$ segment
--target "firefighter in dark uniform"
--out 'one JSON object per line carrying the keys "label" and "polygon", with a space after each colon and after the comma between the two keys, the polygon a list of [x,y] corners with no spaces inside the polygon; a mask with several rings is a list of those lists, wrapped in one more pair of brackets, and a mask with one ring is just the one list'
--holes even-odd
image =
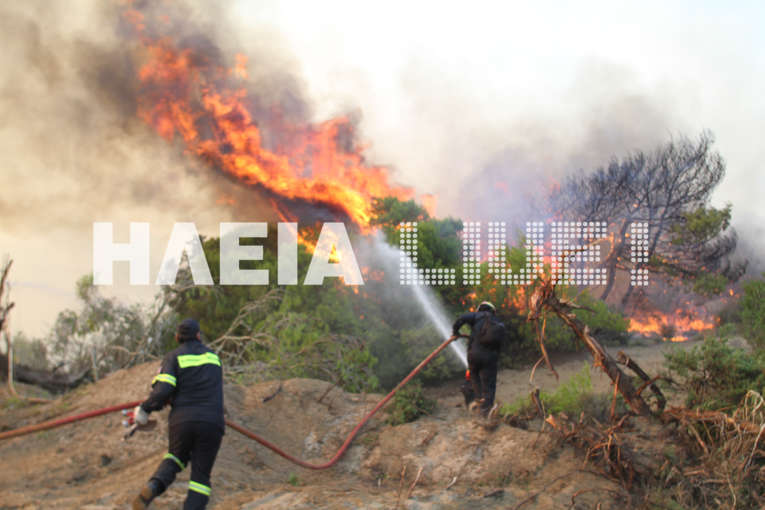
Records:
{"label": "firefighter in dark uniform", "polygon": [[496,389],[496,380],[499,354],[506,335],[504,324],[496,316],[495,307],[489,302],[484,301],[480,304],[476,312],[468,312],[459,317],[453,324],[453,334],[457,336],[462,325],[467,324],[471,326],[467,357],[468,361],[469,379],[473,389],[464,388],[463,392],[466,396],[466,402],[475,397],[480,407],[481,414],[486,417],[493,408]]}
{"label": "firefighter in dark uniform", "polygon": [[152,382],[153,387],[149,398],[134,410],[134,420],[139,426],[148,423],[148,413],[162,409],[168,402],[171,406],[169,417],[169,449],[156,471],[133,502],[133,509],[146,509],[151,501],[166,490],[173,482],[177,474],[191,462],[191,473],[188,491],[183,510],[205,509],[211,493],[210,474],[224,434],[224,418],[222,368],[218,356],[201,342],[199,323],[195,319],[186,319],[179,324],[175,337],[180,346],[165,356],[159,373]]}

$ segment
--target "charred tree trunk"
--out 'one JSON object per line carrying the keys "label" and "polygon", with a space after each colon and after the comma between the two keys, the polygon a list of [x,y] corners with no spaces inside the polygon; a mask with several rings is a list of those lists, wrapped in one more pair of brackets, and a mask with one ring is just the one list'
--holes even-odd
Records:
{"label": "charred tree trunk", "polygon": [[[52,371],[34,369],[23,365],[13,363],[11,366],[13,380],[37,386],[47,390],[53,393],[60,393],[74,388],[85,381],[90,369],[88,368],[78,374],[56,373]],[[0,354],[0,371],[4,376],[8,376],[9,359],[7,355]]]}
{"label": "charred tree trunk", "polygon": [[[660,389],[655,383],[656,378],[652,379],[647,374],[636,362],[626,355],[622,350],[617,355],[619,363],[629,368],[644,381],[644,387],[648,386],[656,396],[659,411],[663,411],[666,404],[666,399]],[[637,391],[640,393],[641,389]]]}
{"label": "charred tree trunk", "polygon": [[620,259],[625,250],[625,235],[632,219],[627,217],[623,222],[621,227],[618,232],[614,234],[610,252],[604,264],[607,270],[607,282],[600,299],[605,301],[613,289],[615,283],[617,267]]}

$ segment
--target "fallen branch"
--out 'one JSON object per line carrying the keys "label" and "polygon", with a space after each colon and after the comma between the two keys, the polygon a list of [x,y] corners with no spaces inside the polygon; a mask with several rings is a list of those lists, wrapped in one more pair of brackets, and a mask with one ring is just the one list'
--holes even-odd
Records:
{"label": "fallen branch", "polygon": [[[554,375],[557,381],[559,379],[559,375],[553,366],[549,358],[544,341],[545,336],[546,322],[546,316],[542,313],[542,324],[540,328],[538,321],[535,321],[537,332],[537,339],[540,349],[542,353],[542,357],[540,361],[544,360],[545,363],[548,368]],[[534,366],[535,370],[539,363],[539,360]],[[533,377],[534,371],[532,371],[531,377]]]}
{"label": "fallen branch", "polygon": [[[661,417],[664,422],[681,424],[685,432],[689,450],[695,451],[696,465],[689,466],[680,473],[683,478],[676,483],[684,485],[690,503],[708,506],[737,508],[741,505],[760,508],[762,504],[765,485],[765,469],[752,469],[752,465],[760,467],[765,459],[765,450],[759,447],[765,431],[765,399],[757,392],[750,390],[737,408],[729,415],[719,411],[704,411],[673,407],[664,411]],[[671,472],[667,476],[665,487],[669,482]]]}
{"label": "fallen branch", "polygon": [[[625,377],[616,362],[590,333],[589,328],[576,317],[572,311],[577,307],[568,301],[561,300],[557,297],[551,275],[544,275],[539,277],[539,284],[532,294],[529,299],[529,311],[527,319],[537,324],[538,340],[544,358],[551,370],[555,373],[544,348],[544,315],[546,310],[552,311],[564,322],[585,345],[592,355],[594,366],[599,367],[608,375],[633,411],[639,415],[650,415],[650,408],[636,391],[629,377]],[[539,318],[543,318],[543,323],[541,329],[538,324]]]}
{"label": "fallen branch", "polygon": [[540,397],[540,392],[539,388],[537,388],[531,393],[530,398],[534,403],[536,407],[538,414],[540,418],[544,418],[546,414],[543,404]]}
{"label": "fallen branch", "polygon": [[591,461],[601,471],[601,475],[620,484],[629,491],[634,482],[637,472],[631,451],[617,436],[617,432],[621,431],[628,415],[623,416],[619,422],[605,429],[599,425],[594,426],[583,422],[575,423],[571,422],[565,414],[559,413],[557,417],[551,415],[545,420],[553,429],[559,433],[563,441],[571,443],[586,450],[585,461]]}
{"label": "fallen branch", "polygon": [[645,382],[637,391],[636,394],[640,395],[647,385],[657,397],[657,405],[660,413],[666,405],[666,398],[655,383],[655,382],[662,377],[658,376],[652,378],[631,358],[626,355],[623,351],[619,351],[617,356],[618,361],[629,368]]}
{"label": "fallen branch", "polygon": [[418,470],[417,474],[407,493],[406,499],[409,499],[415,487],[419,480],[423,470],[423,466],[421,466]]}
{"label": "fallen branch", "polygon": [[276,390],[262,399],[262,403],[266,403],[274,398],[280,393],[282,389],[282,385],[281,380]]}
{"label": "fallen branch", "polygon": [[400,500],[403,489],[405,475],[406,473],[406,464],[404,464],[402,468],[402,471],[400,477],[400,481],[399,488],[397,494],[397,498],[396,502],[395,509],[398,509],[400,506]]}
{"label": "fallen branch", "polygon": [[734,428],[738,428],[749,433],[756,434],[760,433],[760,425],[750,422],[737,420],[730,416],[720,411],[702,411],[676,407],[671,407],[663,412],[662,419],[666,421],[678,421],[683,422],[694,421],[702,423],[722,423]]}

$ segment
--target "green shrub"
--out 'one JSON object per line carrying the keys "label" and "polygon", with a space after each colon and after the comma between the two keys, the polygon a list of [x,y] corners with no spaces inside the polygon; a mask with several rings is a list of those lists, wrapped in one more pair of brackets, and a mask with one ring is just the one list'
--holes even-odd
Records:
{"label": "green shrub", "polygon": [[435,401],[426,397],[424,393],[422,384],[418,381],[413,381],[396,393],[391,404],[387,408],[388,417],[387,422],[392,425],[399,425],[405,423],[411,422],[423,415],[431,413],[435,407]]}
{"label": "green shrub", "polygon": [[732,324],[739,325],[741,321],[740,312],[740,308],[738,300],[731,300],[721,308],[717,315],[720,325]]}
{"label": "green shrub", "polygon": [[592,384],[589,365],[585,362],[581,371],[573,375],[570,379],[558,386],[553,393],[541,392],[540,398],[548,414],[563,412],[572,416],[580,413],[583,409],[584,398],[592,392]]}
{"label": "green shrub", "polygon": [[629,319],[616,309],[608,306],[604,301],[593,297],[586,291],[579,295],[576,301],[578,305],[586,307],[575,312],[577,317],[590,328],[590,333],[600,341],[609,344],[618,344],[622,345],[626,343],[628,337]]}
{"label": "green shrub", "polygon": [[[583,345],[575,336],[569,327],[564,324],[556,315],[548,315],[545,327],[545,345],[548,351],[567,352],[574,352],[582,349]],[[539,353],[539,349],[536,337],[537,333],[534,323],[530,322],[525,322],[520,325],[519,329],[522,337],[521,349],[534,352],[538,357]]]}
{"label": "green shrub", "polygon": [[765,349],[765,280],[760,279],[747,282],[743,285],[743,294],[739,302],[739,314],[743,333],[754,348],[762,350]]}
{"label": "green shrub", "polygon": [[365,346],[360,345],[356,346],[346,346],[342,348],[337,348],[336,354],[338,357],[336,365],[338,384],[347,391],[355,393],[368,392],[376,390],[379,386],[378,380],[372,371],[377,362],[377,360]]}
{"label": "green shrub", "polygon": [[363,341],[353,336],[328,333],[329,328],[323,320],[307,313],[283,312],[273,314],[267,317],[260,328],[261,335],[279,340],[261,343],[251,342],[246,346],[246,361],[259,361],[266,370],[261,372],[262,376],[268,377],[289,378],[296,377],[328,380],[350,392],[370,392],[376,390],[379,385],[373,370],[377,361]]}
{"label": "green shrub", "polygon": [[[575,374],[565,382],[561,384],[552,392],[540,392],[540,398],[547,414],[565,413],[573,417],[583,412],[600,420],[607,418],[611,404],[611,396],[607,394],[594,394],[590,373],[590,365],[585,362],[581,371]],[[516,399],[513,403],[503,405],[500,409],[500,415],[504,417],[521,415],[533,412],[534,405],[530,395]],[[626,408],[622,399],[618,397],[617,410],[622,413]]]}
{"label": "green shrub", "polygon": [[503,404],[499,410],[499,415],[502,417],[516,416],[528,413],[534,405],[529,395],[524,397],[519,397],[511,403]]}
{"label": "green shrub", "polygon": [[707,297],[711,297],[721,294],[725,289],[729,282],[729,280],[725,275],[714,273],[702,273],[695,278],[693,285],[694,292]]}
{"label": "green shrub", "polygon": [[12,345],[14,362],[38,370],[49,370],[48,349],[44,340],[39,338],[31,338],[22,332],[18,332],[13,336]]}
{"label": "green shrub", "polygon": [[[428,325],[416,329],[402,330],[401,335],[401,340],[403,344],[403,351],[408,359],[418,363],[425,358],[443,341],[433,326]],[[441,384],[445,380],[455,377],[465,369],[452,353],[451,348],[434,358],[419,374],[418,378],[424,385]],[[399,381],[408,374],[412,367],[406,366],[406,371],[402,371],[398,378]]]}
{"label": "green shrub", "polygon": [[708,336],[702,345],[695,346],[689,351],[680,350],[666,354],[665,366],[674,380],[687,391],[686,405],[693,408],[720,410],[735,407],[750,388],[761,393],[765,388],[765,352],[750,354],[729,346],[726,339]]}

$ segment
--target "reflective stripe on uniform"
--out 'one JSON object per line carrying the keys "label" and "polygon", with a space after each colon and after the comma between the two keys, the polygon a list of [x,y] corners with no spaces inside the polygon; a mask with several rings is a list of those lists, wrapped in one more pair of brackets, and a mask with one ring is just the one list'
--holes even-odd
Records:
{"label": "reflective stripe on uniform", "polygon": [[211,364],[221,366],[219,358],[215,353],[207,352],[207,353],[195,355],[196,354],[190,354],[180,355],[177,357],[178,363],[180,368],[194,367],[206,364]]}
{"label": "reflective stripe on uniform", "polygon": [[211,492],[211,487],[193,481],[189,481],[189,490],[197,492],[202,494],[206,496],[210,496]]}
{"label": "reflective stripe on uniform", "polygon": [[166,453],[163,458],[164,459],[170,459],[174,461],[181,469],[181,470],[185,469],[185,467],[183,463],[175,456],[171,453]]}
{"label": "reflective stripe on uniform", "polygon": [[173,386],[176,386],[176,377],[173,376],[169,374],[159,373],[152,381],[152,385],[156,382],[164,382],[169,384]]}

